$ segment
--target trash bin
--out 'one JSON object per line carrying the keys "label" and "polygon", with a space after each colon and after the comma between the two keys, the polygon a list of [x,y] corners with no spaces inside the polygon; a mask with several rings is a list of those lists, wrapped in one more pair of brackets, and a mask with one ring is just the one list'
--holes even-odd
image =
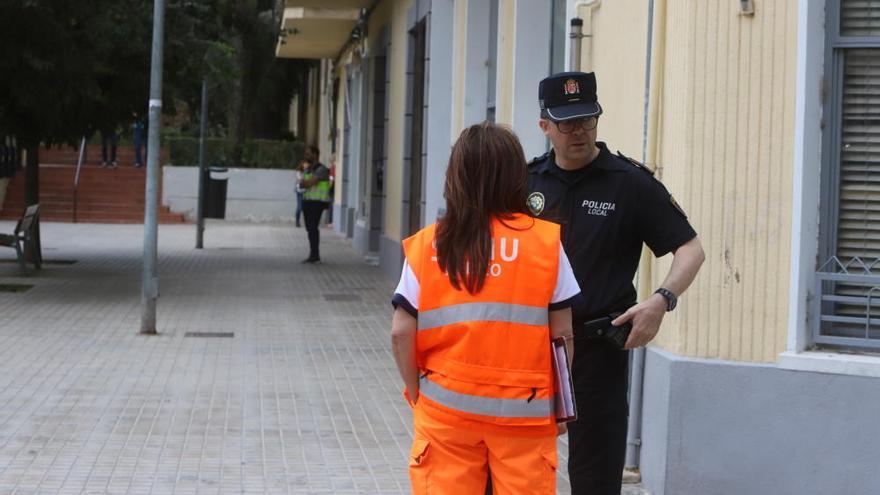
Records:
{"label": "trash bin", "polygon": [[205,218],[224,219],[227,195],[228,173],[228,169],[221,167],[209,167],[206,171],[206,187],[204,199],[204,214]]}

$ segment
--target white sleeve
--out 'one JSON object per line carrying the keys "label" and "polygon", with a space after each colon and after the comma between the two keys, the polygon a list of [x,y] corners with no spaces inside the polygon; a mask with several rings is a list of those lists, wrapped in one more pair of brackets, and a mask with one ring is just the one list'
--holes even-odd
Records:
{"label": "white sleeve", "polygon": [[[562,245],[560,241],[559,250],[559,257],[557,281],[556,286],[551,301],[551,305],[555,305],[568,302],[580,293],[580,288],[574,275],[571,265]],[[570,304],[562,304],[558,309],[570,306]]]}
{"label": "white sleeve", "polygon": [[404,260],[402,272],[400,280],[391,303],[396,307],[401,304],[410,313],[418,311],[420,291],[420,287],[419,282],[412,270],[407,260]]}

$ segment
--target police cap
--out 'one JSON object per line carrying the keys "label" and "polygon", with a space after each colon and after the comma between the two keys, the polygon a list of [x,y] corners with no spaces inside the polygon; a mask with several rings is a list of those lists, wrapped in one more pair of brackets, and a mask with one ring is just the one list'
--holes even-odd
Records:
{"label": "police cap", "polygon": [[557,122],[601,115],[602,109],[597,100],[597,85],[594,73],[574,72],[562,72],[550,76],[542,80],[539,85],[539,102],[541,110],[541,116]]}

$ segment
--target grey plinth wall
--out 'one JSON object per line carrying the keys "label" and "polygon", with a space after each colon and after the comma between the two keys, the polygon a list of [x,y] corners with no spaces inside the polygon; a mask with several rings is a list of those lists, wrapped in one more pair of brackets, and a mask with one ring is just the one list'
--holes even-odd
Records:
{"label": "grey plinth wall", "polygon": [[390,279],[396,281],[400,279],[401,271],[404,261],[404,257],[401,243],[392,239],[382,235],[380,239],[379,265],[382,273]]}
{"label": "grey plinth wall", "polygon": [[365,255],[370,252],[369,229],[363,218],[359,220],[354,220],[354,224],[352,230],[352,242],[354,248],[358,254]]}
{"label": "grey plinth wall", "polygon": [[753,494],[793,495],[822,494],[880,494],[880,469],[877,469],[880,449],[880,378],[785,370],[772,365],[757,365],[713,360],[685,359],[657,349],[650,349],[647,354],[641,463],[643,480],[647,488],[657,495],[698,494],[702,495],[721,494],[730,495]]}

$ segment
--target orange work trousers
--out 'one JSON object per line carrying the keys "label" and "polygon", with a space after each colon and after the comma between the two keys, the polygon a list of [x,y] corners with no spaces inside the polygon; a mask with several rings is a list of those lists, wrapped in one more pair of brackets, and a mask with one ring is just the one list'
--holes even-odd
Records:
{"label": "orange work trousers", "polygon": [[557,457],[555,436],[527,437],[510,435],[494,430],[490,431],[452,426],[430,416],[417,405],[414,409],[414,438],[409,460],[409,471],[413,494],[449,495],[481,495],[485,493],[488,471],[492,473],[493,495],[551,495],[556,493],[556,477]]}

